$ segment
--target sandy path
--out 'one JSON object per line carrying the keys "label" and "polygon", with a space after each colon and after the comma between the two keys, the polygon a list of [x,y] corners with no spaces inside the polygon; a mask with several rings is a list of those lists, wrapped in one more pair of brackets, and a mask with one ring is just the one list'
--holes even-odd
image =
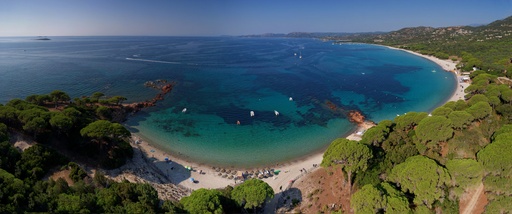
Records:
{"label": "sandy path", "polygon": [[483,183],[481,183],[476,190],[472,197],[470,201],[463,211],[459,212],[462,214],[472,214],[475,208],[479,198],[482,193],[484,189],[484,187]]}

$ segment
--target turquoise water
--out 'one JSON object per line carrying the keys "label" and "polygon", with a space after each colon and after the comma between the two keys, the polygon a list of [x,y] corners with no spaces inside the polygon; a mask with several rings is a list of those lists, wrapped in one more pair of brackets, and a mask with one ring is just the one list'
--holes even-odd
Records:
{"label": "turquoise water", "polygon": [[[28,38],[0,38],[0,102],[4,103],[13,98],[24,97],[36,93],[48,93],[55,89],[67,91],[72,97],[87,95],[99,91],[111,96],[116,95],[127,96],[128,102],[144,100],[153,96],[157,92],[142,85],[149,80],[164,79],[176,81],[177,85],[157,107],[149,108],[128,120],[126,124],[132,131],[172,153],[177,154],[197,162],[216,165],[248,167],[276,163],[298,158],[323,149],[334,139],[344,136],[355,127],[346,120],[344,112],[359,110],[369,119],[378,122],[409,111],[428,111],[441,104],[450,96],[455,88],[454,75],[444,71],[434,63],[418,56],[380,46],[361,44],[346,44],[338,45],[311,39],[240,38],[222,37],[58,37],[48,41],[35,41]],[[327,101],[334,103],[340,109],[334,112],[325,106]],[[256,116],[250,117],[250,111],[254,111]],[[274,110],[280,113],[277,117]]]}

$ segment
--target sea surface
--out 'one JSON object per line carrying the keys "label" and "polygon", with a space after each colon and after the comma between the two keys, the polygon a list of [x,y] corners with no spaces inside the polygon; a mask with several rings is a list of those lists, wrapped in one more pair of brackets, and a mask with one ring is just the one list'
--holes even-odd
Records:
{"label": "sea surface", "polygon": [[377,122],[411,111],[429,111],[445,102],[456,88],[455,76],[429,60],[401,51],[375,45],[347,43],[340,45],[313,39],[212,37],[55,37],[48,41],[42,41],[27,37],[7,38],[0,38],[0,103],[34,94],[45,94],[57,89],[65,91],[72,97],[88,96],[95,92],[101,92],[109,96],[121,95],[127,97],[129,102],[146,100],[155,96],[158,91],[144,86],[144,82],[164,79],[178,84],[156,107],[149,108],[129,118],[125,125],[137,135],[172,154],[200,163],[224,166],[250,167],[274,164],[299,158],[325,149],[332,140],[346,135],[356,127],[347,120],[346,113],[352,110],[360,111],[370,120]]}

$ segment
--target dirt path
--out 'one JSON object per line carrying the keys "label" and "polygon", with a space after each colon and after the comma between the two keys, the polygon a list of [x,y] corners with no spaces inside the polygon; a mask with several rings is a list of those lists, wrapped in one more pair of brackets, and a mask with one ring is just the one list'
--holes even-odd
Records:
{"label": "dirt path", "polygon": [[474,193],[471,199],[465,208],[466,209],[461,209],[461,214],[472,214],[475,208],[479,198],[482,193],[484,189],[484,187],[483,183],[481,183]]}

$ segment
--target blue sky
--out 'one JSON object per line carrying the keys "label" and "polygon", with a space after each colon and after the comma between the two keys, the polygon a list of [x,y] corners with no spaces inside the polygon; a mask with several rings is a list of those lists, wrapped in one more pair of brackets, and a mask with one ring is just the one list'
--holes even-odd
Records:
{"label": "blue sky", "polygon": [[260,0],[256,1],[242,0],[139,0],[0,0],[0,36],[80,36],[103,35],[202,36],[258,34],[267,33],[311,32],[361,32],[398,30],[404,27],[425,26],[437,27],[489,23],[512,15],[512,0],[443,0],[416,1],[410,0],[366,0],[362,1],[350,0],[293,0]]}

